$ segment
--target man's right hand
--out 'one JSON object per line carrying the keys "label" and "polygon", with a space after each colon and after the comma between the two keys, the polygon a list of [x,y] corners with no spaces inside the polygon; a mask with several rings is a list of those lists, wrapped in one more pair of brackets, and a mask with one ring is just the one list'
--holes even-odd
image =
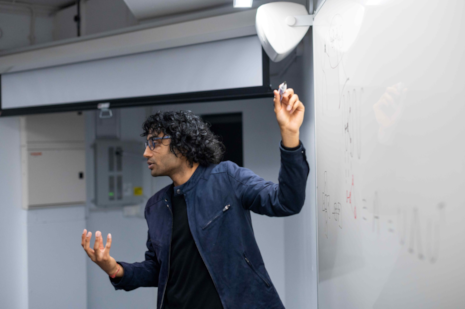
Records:
{"label": "man's right hand", "polygon": [[[91,260],[99,266],[103,270],[109,275],[113,274],[117,271],[118,267],[115,259],[110,256],[110,251],[112,239],[110,234],[108,234],[107,239],[106,245],[104,247],[102,237],[100,231],[96,232],[95,238],[94,249],[90,248],[90,243],[92,232],[87,232],[85,228],[82,234],[82,239],[81,244],[84,249]],[[121,268],[118,272],[117,277],[122,277],[123,273],[123,267],[119,266]]]}

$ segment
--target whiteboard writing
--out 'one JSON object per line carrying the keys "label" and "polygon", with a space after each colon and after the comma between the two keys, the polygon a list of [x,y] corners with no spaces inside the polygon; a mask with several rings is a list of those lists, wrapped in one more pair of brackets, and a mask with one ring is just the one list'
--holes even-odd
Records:
{"label": "whiteboard writing", "polygon": [[462,193],[465,183],[465,120],[465,89],[462,76],[465,71],[465,42],[462,38],[465,27],[461,12],[465,12],[465,2],[456,0],[440,5],[430,0],[327,0],[315,18],[313,30],[315,105],[319,283],[318,292],[319,307],[327,309],[404,308],[465,308],[465,301],[460,297],[465,268],[460,266],[465,255],[465,197]]}

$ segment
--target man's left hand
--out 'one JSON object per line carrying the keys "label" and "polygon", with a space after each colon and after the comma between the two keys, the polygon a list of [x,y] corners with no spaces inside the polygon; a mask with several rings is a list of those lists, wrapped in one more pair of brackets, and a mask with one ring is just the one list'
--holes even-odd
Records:
{"label": "man's left hand", "polygon": [[281,132],[292,133],[298,134],[303,121],[305,108],[303,104],[299,99],[298,95],[294,93],[293,89],[289,88],[284,92],[283,97],[280,103],[280,96],[277,90],[274,91],[274,109]]}

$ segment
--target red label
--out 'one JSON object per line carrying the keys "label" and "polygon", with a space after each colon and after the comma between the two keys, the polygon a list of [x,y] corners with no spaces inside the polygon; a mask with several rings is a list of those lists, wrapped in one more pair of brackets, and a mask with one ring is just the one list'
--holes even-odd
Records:
{"label": "red label", "polygon": [[31,152],[31,154],[30,152],[31,156],[41,156],[42,154],[42,152]]}

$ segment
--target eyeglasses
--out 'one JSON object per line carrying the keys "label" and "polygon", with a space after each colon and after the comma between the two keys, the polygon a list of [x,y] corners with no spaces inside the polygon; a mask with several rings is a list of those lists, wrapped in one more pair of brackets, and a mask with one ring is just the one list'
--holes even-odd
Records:
{"label": "eyeglasses", "polygon": [[172,137],[168,135],[167,136],[161,137],[153,137],[149,139],[145,142],[145,147],[149,147],[152,150],[154,150],[157,145],[160,145],[160,142],[156,142],[157,140],[168,139]]}

